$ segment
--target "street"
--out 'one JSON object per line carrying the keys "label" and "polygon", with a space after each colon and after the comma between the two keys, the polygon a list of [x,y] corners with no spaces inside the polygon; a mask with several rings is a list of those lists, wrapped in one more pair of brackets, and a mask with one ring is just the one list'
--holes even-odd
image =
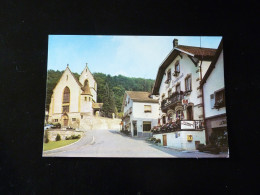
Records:
{"label": "street", "polygon": [[43,152],[43,157],[119,157],[142,158],[200,158],[226,158],[228,153],[221,153],[217,155],[213,154],[205,153],[194,151],[190,152],[186,151],[180,151],[169,148],[158,146],[154,144],[148,142],[141,138],[134,138],[123,135],[118,132],[120,131],[110,130],[88,130],[82,138],[77,142],[71,145],[60,148],[50,151]]}

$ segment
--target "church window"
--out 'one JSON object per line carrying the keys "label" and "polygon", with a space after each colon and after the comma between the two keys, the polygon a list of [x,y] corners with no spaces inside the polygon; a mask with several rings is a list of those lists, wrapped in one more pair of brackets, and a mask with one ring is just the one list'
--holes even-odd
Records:
{"label": "church window", "polygon": [[63,106],[63,113],[68,112],[69,112],[69,106]]}
{"label": "church window", "polygon": [[66,77],[66,80],[68,80],[68,74]]}
{"label": "church window", "polygon": [[87,101],[87,97],[85,97],[85,101]]}
{"label": "church window", "polygon": [[68,87],[67,86],[64,90],[63,97],[63,103],[69,103],[70,101],[70,91]]}
{"label": "church window", "polygon": [[83,119],[83,115],[81,115],[81,119]]}

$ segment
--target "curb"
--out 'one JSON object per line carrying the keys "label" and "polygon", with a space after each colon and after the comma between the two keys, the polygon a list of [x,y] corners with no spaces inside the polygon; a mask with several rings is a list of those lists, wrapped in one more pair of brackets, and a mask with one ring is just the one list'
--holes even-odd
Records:
{"label": "curb", "polygon": [[67,145],[53,149],[44,151],[43,152],[42,154],[50,151],[51,152],[59,149],[64,148],[68,146],[70,146],[78,142],[82,139],[82,136],[79,140],[68,145]]}

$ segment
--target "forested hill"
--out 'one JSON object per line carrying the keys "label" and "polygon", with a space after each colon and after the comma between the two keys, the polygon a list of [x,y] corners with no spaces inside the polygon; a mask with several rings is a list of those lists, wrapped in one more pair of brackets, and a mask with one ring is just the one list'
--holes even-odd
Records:
{"label": "forested hill", "polygon": [[151,92],[152,88],[154,84],[154,80],[150,79],[136,78],[132,78],[120,75],[116,76],[112,76],[101,73],[94,73],[93,75],[94,77],[97,82],[98,87],[97,88],[98,100],[96,101],[105,103],[105,99],[104,98],[106,95],[106,90],[107,92],[106,85],[107,85],[109,89],[110,92],[110,89],[113,93],[116,107],[118,112],[121,112],[121,109],[123,98],[125,91],[146,91]]}
{"label": "forested hill", "polygon": [[[106,107],[110,107],[111,112],[121,112],[121,108],[124,94],[125,91],[146,91],[151,92],[154,82],[154,80],[150,79],[136,78],[132,78],[120,75],[116,76],[107,75],[102,73],[93,73],[94,78],[97,82],[97,102],[103,102],[104,104],[104,109],[106,109]],[[48,70],[47,81],[47,88],[46,105],[48,109],[48,107],[51,99],[52,91],[56,85],[60,78],[63,72],[64,71],[60,71]],[[73,73],[77,79],[81,76],[77,73]],[[112,98],[115,100],[112,102],[108,100],[108,99],[110,99]],[[115,110],[110,106],[114,107],[115,105]],[[108,97],[108,93],[109,94],[109,98]]]}

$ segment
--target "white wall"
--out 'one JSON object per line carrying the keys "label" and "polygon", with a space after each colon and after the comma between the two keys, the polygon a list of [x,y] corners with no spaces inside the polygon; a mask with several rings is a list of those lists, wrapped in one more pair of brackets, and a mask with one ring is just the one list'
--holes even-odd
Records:
{"label": "white wall", "polygon": [[224,68],[223,55],[223,51],[222,51],[213,70],[207,80],[203,87],[204,93],[204,98],[205,114],[205,118],[221,114],[226,113],[226,109],[225,107],[218,109],[213,109],[211,108],[210,99],[210,95],[214,93],[214,91],[224,88]]}
{"label": "white wall", "polygon": [[[152,135],[157,139],[161,139],[161,143],[163,146],[163,135],[167,135],[167,146],[173,148],[177,149],[190,150],[194,150],[196,149],[195,145],[195,141],[200,141],[200,144],[205,144],[205,132],[204,130],[202,131],[179,131],[171,133],[159,134]],[[192,135],[193,139],[191,142],[188,142],[187,139],[187,135]],[[177,133],[177,138],[176,136]]]}

